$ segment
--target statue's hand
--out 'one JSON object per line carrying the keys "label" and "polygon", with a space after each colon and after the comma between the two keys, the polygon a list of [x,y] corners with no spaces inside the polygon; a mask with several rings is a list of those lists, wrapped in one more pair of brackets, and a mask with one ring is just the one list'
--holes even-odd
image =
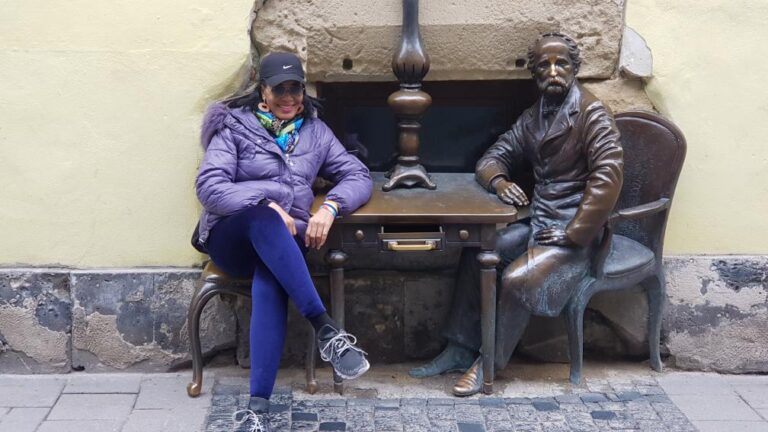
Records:
{"label": "statue's hand", "polygon": [[534,240],[541,245],[556,246],[562,246],[567,247],[576,245],[567,236],[565,230],[559,227],[550,227],[539,231],[534,234]]}
{"label": "statue's hand", "polygon": [[525,206],[529,204],[529,201],[525,194],[519,186],[513,182],[508,181],[504,179],[501,179],[495,182],[494,186],[497,195],[501,201],[507,204],[521,206]]}

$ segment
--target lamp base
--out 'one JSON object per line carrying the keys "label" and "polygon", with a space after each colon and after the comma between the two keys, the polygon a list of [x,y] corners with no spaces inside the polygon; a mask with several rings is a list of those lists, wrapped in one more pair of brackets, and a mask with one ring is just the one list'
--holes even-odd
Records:
{"label": "lamp base", "polygon": [[402,165],[399,163],[390,170],[387,176],[390,180],[382,186],[382,190],[387,192],[397,188],[407,188],[420,187],[432,190],[436,190],[437,186],[429,177],[424,167],[419,164]]}

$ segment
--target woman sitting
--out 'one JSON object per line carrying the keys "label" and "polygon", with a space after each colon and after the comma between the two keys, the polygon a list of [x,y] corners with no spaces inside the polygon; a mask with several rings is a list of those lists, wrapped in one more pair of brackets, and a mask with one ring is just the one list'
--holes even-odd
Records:
{"label": "woman sitting", "polygon": [[[298,57],[290,53],[272,53],[261,60],[259,86],[250,94],[212,105],[206,114],[202,130],[202,143],[205,153],[196,182],[197,195],[204,208],[199,225],[199,246],[209,254],[213,262],[228,274],[237,277],[252,277],[252,311],[250,327],[250,410],[238,413],[235,422],[248,425],[250,431],[270,431],[268,414],[269,400],[276,378],[285,338],[288,298],[292,300],[300,312],[315,328],[322,360],[330,362],[337,374],[346,379],[357,378],[369,369],[369,364],[363,351],[355,346],[356,340],[329,317],[309,274],[304,258],[307,248],[322,248],[336,215],[352,212],[367,202],[371,195],[372,183],[368,170],[358,159],[348,153],[325,124],[316,117],[317,101],[305,94],[303,69]],[[315,215],[309,213],[314,198],[311,186],[318,175],[336,183]]]}

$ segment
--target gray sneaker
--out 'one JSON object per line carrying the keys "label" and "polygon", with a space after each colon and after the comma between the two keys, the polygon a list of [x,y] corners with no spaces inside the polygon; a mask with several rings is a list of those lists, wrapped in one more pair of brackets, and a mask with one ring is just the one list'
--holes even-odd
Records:
{"label": "gray sneaker", "polygon": [[326,324],[317,332],[318,346],[322,361],[330,362],[335,372],[344,379],[355,379],[362,375],[371,367],[366,357],[367,353],[354,345],[357,343],[356,337],[342,330],[338,330],[330,325]]}
{"label": "gray sneaker", "polygon": [[245,409],[234,412],[232,416],[234,425],[233,432],[274,432],[270,426],[269,415],[266,413],[258,413],[249,409]]}

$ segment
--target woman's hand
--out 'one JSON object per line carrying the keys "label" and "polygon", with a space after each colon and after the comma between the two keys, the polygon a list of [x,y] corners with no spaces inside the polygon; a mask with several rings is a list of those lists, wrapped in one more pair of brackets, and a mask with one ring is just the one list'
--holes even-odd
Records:
{"label": "woman's hand", "polygon": [[268,206],[273,209],[279,214],[286,226],[291,235],[294,236],[297,234],[294,218],[288,214],[277,204],[273,202],[269,202]]}
{"label": "woman's hand", "polygon": [[309,220],[307,231],[305,237],[305,245],[309,248],[313,248],[320,249],[324,244],[326,242],[329,231],[334,221],[335,217],[331,211],[325,206],[321,206],[319,210]]}

